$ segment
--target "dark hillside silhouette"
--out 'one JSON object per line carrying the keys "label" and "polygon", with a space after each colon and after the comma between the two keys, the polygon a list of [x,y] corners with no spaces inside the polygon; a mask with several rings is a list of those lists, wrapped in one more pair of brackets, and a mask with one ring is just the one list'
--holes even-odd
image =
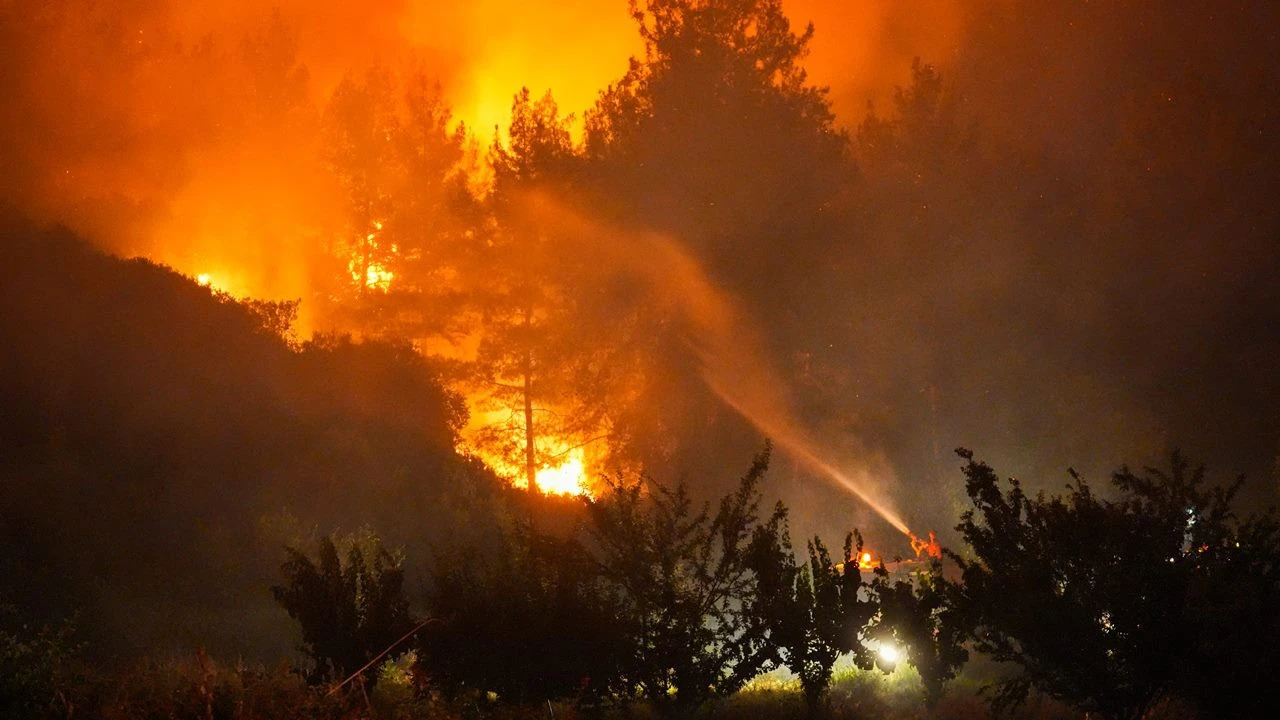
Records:
{"label": "dark hillside silhouette", "polygon": [[421,519],[439,512],[440,496],[452,487],[471,487],[487,474],[453,454],[453,439],[465,412],[457,398],[439,387],[426,363],[408,347],[324,336],[295,348],[265,325],[261,311],[282,305],[237,303],[161,266],[104,255],[66,232],[38,232],[14,222],[3,231],[0,290],[0,447],[0,513],[4,518],[0,559],[9,598],[36,618],[56,619],[78,612],[92,652],[206,645],[235,653],[287,646],[267,591],[283,545],[308,534],[375,524],[395,543],[424,539],[435,530]]}

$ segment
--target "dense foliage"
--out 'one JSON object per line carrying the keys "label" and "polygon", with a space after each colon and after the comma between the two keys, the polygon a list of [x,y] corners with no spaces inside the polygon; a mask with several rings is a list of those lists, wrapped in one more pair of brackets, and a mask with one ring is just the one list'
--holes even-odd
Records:
{"label": "dense foliage", "polygon": [[1195,469],[1175,453],[1169,472],[1149,469],[1139,475],[1125,468],[1112,477],[1119,498],[1102,498],[1078,475],[1064,496],[1028,496],[1016,479],[1003,488],[994,471],[961,449],[973,509],[965,511],[959,529],[969,549],[951,556],[960,569],[955,602],[973,632],[975,649],[1018,667],[1018,672],[999,683],[994,700],[998,708],[1023,701],[1031,687],[1060,698],[1086,711],[1117,720],[1137,720],[1171,697],[1190,701],[1207,717],[1264,716],[1264,695],[1253,690],[1276,670],[1276,622],[1270,610],[1280,598],[1280,543],[1274,514],[1240,521],[1231,504],[1241,484],[1209,485],[1203,468]]}
{"label": "dense foliage", "polygon": [[796,564],[787,526],[785,510],[780,505],[768,524],[756,529],[752,542],[749,564],[757,576],[758,594],[753,600],[754,610],[764,619],[776,660],[798,677],[811,715],[817,715],[832,677],[834,663],[842,654],[851,653],[855,664],[865,669],[872,665],[872,652],[860,639],[863,629],[876,613],[876,605],[868,595],[857,563],[862,554],[862,537],[853,533],[846,536],[842,560],[835,562],[819,537],[808,542],[808,562]]}
{"label": "dense foliage", "polygon": [[712,698],[730,695],[766,667],[770,654],[762,618],[751,612],[759,588],[747,562],[749,545],[759,523],[760,485],[768,465],[768,451],[758,456],[733,493],[722,498],[714,510],[693,500],[687,487],[613,483],[603,497],[591,504],[591,537],[606,580],[621,602],[620,618],[631,633],[630,661],[622,670],[625,687],[676,714],[686,714]]}
{"label": "dense foliage", "polygon": [[587,705],[600,702],[619,689],[621,667],[627,656],[629,629],[592,558],[576,538],[562,538],[536,530],[525,516],[481,547],[461,548],[437,557],[426,602],[436,622],[424,629],[417,644],[419,661],[428,678],[452,697],[465,697],[468,691],[494,692],[504,701],[529,704],[548,699],[567,698]]}
{"label": "dense foliage", "polygon": [[272,587],[272,596],[302,628],[303,648],[314,664],[309,677],[314,681],[343,681],[348,674],[362,669],[411,631],[413,623],[404,591],[403,559],[392,554],[375,537],[353,538],[347,542],[345,558],[340,558],[338,548],[329,536],[320,539],[317,559],[313,560],[301,550],[287,547],[289,558],[282,568],[285,584]]}

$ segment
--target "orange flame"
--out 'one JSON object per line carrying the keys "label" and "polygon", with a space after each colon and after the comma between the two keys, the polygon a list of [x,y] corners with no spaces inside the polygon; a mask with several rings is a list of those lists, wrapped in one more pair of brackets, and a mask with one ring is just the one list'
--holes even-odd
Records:
{"label": "orange flame", "polygon": [[[506,452],[480,439],[486,430],[500,429],[505,444],[512,448],[523,448],[524,434],[520,426],[510,426],[502,421],[503,411],[483,410],[483,402],[471,397],[469,402],[472,406],[472,421],[463,432],[459,450],[479,458],[496,474],[516,488],[527,489],[526,466]],[[592,497],[590,482],[591,475],[586,448],[562,438],[539,434],[535,442],[541,457],[547,458],[536,468],[535,477],[538,491],[545,495],[558,495]]]}
{"label": "orange flame", "polygon": [[930,530],[927,540],[920,538],[914,534],[910,534],[910,541],[912,549],[918,559],[923,554],[931,558],[940,559],[942,555],[941,547],[937,540],[935,533]]}

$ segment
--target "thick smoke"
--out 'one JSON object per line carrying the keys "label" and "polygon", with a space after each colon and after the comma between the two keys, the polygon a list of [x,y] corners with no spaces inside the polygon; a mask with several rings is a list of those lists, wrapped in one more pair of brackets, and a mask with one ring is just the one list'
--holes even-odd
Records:
{"label": "thick smoke", "polygon": [[[587,107],[598,89],[623,72],[637,39],[622,4],[603,14],[594,3],[475,3],[456,5],[386,0],[365,3],[284,1],[268,5],[240,0],[215,3],[144,1],[87,4],[74,0],[43,3],[8,2],[0,17],[2,61],[0,113],[7,130],[0,142],[0,195],[25,214],[43,222],[67,224],[117,253],[146,255],[190,274],[207,274],[232,293],[271,297],[307,297],[315,251],[342,221],[332,212],[335,189],[322,171],[319,134],[325,103],[342,78],[374,66],[416,68],[436,82],[457,120],[471,125],[479,144],[488,144],[494,124],[505,120],[513,95],[522,85],[555,90],[568,106]],[[564,27],[584,28],[593,29],[564,39]]]}
{"label": "thick smoke", "polygon": [[[497,124],[505,124],[513,95],[521,87],[554,92],[562,107],[581,114],[642,48],[625,3],[484,0],[460,5],[389,0],[357,3],[283,0],[267,5],[239,0],[211,4],[150,0],[88,4],[74,0],[27,3],[14,0],[0,14],[3,61],[0,112],[7,130],[0,142],[1,194],[21,211],[42,221],[65,223],[114,251],[151,257],[190,274],[208,273],[233,293],[275,297],[306,297],[311,289],[312,250],[341,220],[331,214],[333,190],[319,170],[316,144],[321,111],[342,77],[376,65],[414,65],[440,83],[445,101],[472,130],[482,150]],[[810,65],[814,82],[833,85],[837,109],[855,122],[866,100],[906,81],[910,56],[947,53],[959,27],[951,12],[931,13],[929,24],[913,25],[894,3],[818,3],[799,0],[787,5],[799,26],[808,17],[819,24]]]}

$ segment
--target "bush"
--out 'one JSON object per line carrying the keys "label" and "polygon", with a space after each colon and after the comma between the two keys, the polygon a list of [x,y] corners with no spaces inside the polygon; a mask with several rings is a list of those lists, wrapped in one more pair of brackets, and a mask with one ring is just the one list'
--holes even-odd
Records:
{"label": "bush", "polygon": [[951,554],[961,569],[961,582],[952,586],[972,628],[976,649],[1017,668],[1018,672],[997,684],[996,707],[1016,706],[1034,688],[1087,712],[1116,720],[1136,720],[1174,697],[1195,702],[1204,717],[1268,717],[1265,687],[1276,672],[1280,632],[1274,613],[1280,599],[1280,533],[1274,515],[1240,522],[1231,507],[1241,482],[1217,487],[1207,485],[1203,468],[1195,469],[1175,453],[1169,472],[1149,469],[1139,475],[1125,468],[1113,477],[1119,500],[1100,499],[1075,473],[1066,495],[1028,497],[1014,479],[1004,489],[992,469],[962,449],[972,510],[965,513],[958,528],[971,549],[970,557]]}
{"label": "bush", "polygon": [[333,540],[327,536],[320,540],[317,562],[295,548],[286,548],[289,558],[281,567],[287,584],[272,587],[273,597],[302,626],[303,649],[314,663],[309,679],[313,682],[338,679],[360,668],[409,632],[415,624],[403,591],[404,575],[401,558],[387,551],[375,535],[367,532],[361,539],[349,541],[345,562],[341,561]]}
{"label": "bush", "polygon": [[606,492],[590,505],[592,546],[605,581],[618,601],[619,621],[628,634],[629,650],[625,655],[619,685],[625,695],[640,694],[665,713],[685,716],[712,698],[728,696],[772,664],[776,654],[768,639],[765,618],[751,610],[758,606],[759,584],[748,563],[750,541],[761,523],[758,513],[761,482],[768,467],[769,451],[766,447],[740,481],[737,491],[722,498],[714,515],[707,504],[697,507],[683,484],[671,489],[649,481],[648,486],[616,480],[609,482]]}
{"label": "bush", "polygon": [[600,579],[595,564],[578,542],[539,533],[526,518],[506,530],[491,547],[442,555],[436,562],[428,604],[439,621],[425,628],[418,653],[430,678],[452,697],[468,690],[496,693],[503,701],[525,704],[560,699],[588,701],[604,699],[614,688],[624,647],[625,626],[620,623],[615,603]]}

